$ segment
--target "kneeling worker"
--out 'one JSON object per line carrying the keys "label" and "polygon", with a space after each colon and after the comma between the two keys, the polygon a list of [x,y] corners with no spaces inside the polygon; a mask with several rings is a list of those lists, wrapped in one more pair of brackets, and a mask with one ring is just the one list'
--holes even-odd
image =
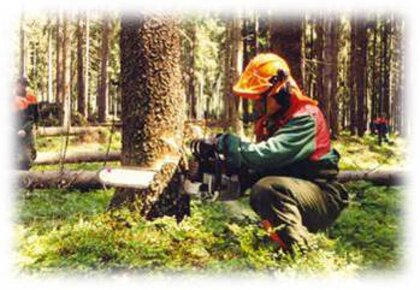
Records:
{"label": "kneeling worker", "polygon": [[344,186],[337,181],[339,155],[337,151],[331,148],[329,129],[322,113],[318,107],[316,101],[304,95],[296,84],[290,73],[290,69],[285,60],[275,54],[267,53],[258,55],[250,61],[233,90],[237,96],[255,101],[254,107],[258,109],[260,116],[255,124],[256,143],[249,143],[232,134],[222,134],[216,141],[217,150],[225,155],[228,167],[238,170],[246,168],[254,172],[255,178],[251,185],[250,205],[261,218],[263,226],[271,233],[271,238],[285,250],[290,250],[295,243],[300,247],[307,247],[309,239],[309,233],[324,229],[331,225],[348,203],[348,194]]}

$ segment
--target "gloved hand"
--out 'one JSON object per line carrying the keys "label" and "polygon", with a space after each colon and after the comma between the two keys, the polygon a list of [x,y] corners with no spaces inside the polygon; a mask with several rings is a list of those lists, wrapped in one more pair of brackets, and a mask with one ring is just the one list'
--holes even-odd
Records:
{"label": "gloved hand", "polygon": [[223,134],[218,134],[216,140],[216,148],[217,152],[224,155],[227,165],[227,167],[233,170],[240,168],[241,163],[240,158],[240,154],[239,152],[241,144],[241,139],[237,136],[233,134],[229,133],[225,133]]}

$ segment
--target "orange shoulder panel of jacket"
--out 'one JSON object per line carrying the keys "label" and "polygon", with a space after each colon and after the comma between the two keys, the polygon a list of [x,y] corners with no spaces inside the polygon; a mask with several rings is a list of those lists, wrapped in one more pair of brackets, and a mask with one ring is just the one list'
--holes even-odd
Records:
{"label": "orange shoulder panel of jacket", "polygon": [[36,97],[33,93],[29,92],[28,93],[26,96],[26,98],[29,104],[37,104],[38,102]]}
{"label": "orange shoulder panel of jacket", "polygon": [[26,98],[22,97],[16,96],[14,102],[12,106],[14,111],[24,110],[28,108],[29,103]]}

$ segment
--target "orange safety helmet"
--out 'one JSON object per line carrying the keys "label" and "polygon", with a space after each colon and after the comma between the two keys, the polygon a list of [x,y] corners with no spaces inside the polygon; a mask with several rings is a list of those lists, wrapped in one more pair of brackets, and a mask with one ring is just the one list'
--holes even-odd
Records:
{"label": "orange safety helmet", "polygon": [[237,82],[233,88],[233,92],[240,97],[253,100],[257,100],[261,99],[262,95],[267,92],[271,88],[276,88],[272,93],[276,93],[288,82],[291,86],[292,93],[299,101],[316,105],[318,103],[302,93],[294,80],[291,76],[289,67],[286,61],[278,55],[271,53],[262,53],[254,57],[248,64]]}
{"label": "orange safety helmet", "polygon": [[275,54],[271,53],[263,53],[254,57],[248,64],[237,82],[233,88],[233,92],[241,97],[248,99],[257,100],[261,98],[261,95],[276,84],[271,80],[281,72],[286,76],[290,75],[290,70],[288,64],[282,58]]}

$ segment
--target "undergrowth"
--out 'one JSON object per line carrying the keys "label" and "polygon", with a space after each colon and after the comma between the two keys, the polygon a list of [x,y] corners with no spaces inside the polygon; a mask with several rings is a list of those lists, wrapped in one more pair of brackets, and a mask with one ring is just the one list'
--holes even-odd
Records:
{"label": "undergrowth", "polygon": [[401,192],[399,188],[374,187],[363,182],[351,184],[352,200],[349,208],[345,210],[335,225],[326,232],[317,233],[314,237],[314,248],[304,255],[298,251],[295,255],[286,254],[276,249],[262,229],[258,225],[258,219],[249,208],[246,198],[235,202],[204,203],[199,201],[192,202],[192,215],[178,224],[171,216],[152,221],[146,221],[134,213],[123,210],[108,212],[104,211],[114,190],[101,190],[83,194],[76,191],[43,190],[20,194],[17,203],[16,227],[17,249],[17,265],[27,272],[87,271],[126,270],[222,273],[229,271],[254,271],[279,275],[327,275],[332,274],[355,275],[367,270],[395,270],[400,266],[402,253],[399,247],[401,239]]}
{"label": "undergrowth", "polygon": [[[16,265],[23,272],[36,274],[65,272],[90,273],[117,271],[139,271],[143,273],[169,272],[218,273],[241,272],[284,276],[309,275],[362,275],[371,271],[395,271],[401,267],[403,255],[402,248],[404,222],[402,212],[404,201],[403,187],[391,187],[375,186],[366,182],[355,182],[347,185],[351,196],[350,206],[344,210],[334,226],[326,231],[314,234],[314,247],[303,255],[298,249],[294,255],[286,254],[276,248],[271,242],[265,231],[260,228],[258,218],[249,206],[247,197],[237,201],[211,203],[192,200],[191,215],[178,224],[171,216],[148,222],[135,213],[124,210],[107,212],[106,208],[113,194],[113,189],[85,192],[51,189],[28,192],[22,191],[17,194],[15,215]],[[344,133],[334,145],[342,155],[341,169],[373,169],[379,165],[380,169],[400,166],[404,159],[403,140],[394,139],[395,144],[379,147],[373,137],[356,138]],[[59,138],[37,140],[43,150],[58,150],[61,142]],[[80,165],[65,165],[65,169],[81,169],[96,170],[102,167],[102,162]],[[85,146],[84,140],[71,139],[69,151]],[[107,142],[98,142],[88,145],[106,151]],[[118,132],[112,143],[112,149],[119,149],[120,136]],[[58,169],[57,165],[35,167],[34,170]]]}

